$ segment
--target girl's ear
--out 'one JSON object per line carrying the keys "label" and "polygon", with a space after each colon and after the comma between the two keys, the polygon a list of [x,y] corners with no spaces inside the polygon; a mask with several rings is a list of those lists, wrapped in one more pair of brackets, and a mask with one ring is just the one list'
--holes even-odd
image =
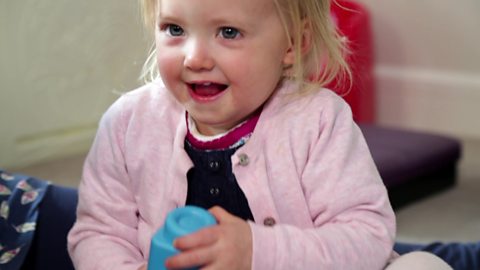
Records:
{"label": "girl's ear", "polygon": [[299,47],[296,43],[297,41],[292,37],[290,37],[290,47],[288,48],[283,60],[283,64],[286,66],[290,66],[294,64],[297,56],[295,49],[300,47],[300,56],[302,57],[307,54],[310,50],[312,45],[312,38],[311,23],[304,19],[303,23],[299,42],[301,43]]}

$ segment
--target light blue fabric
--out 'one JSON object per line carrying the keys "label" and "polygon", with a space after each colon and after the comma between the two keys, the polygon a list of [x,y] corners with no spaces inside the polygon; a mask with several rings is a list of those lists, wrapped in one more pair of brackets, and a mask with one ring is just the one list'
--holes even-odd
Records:
{"label": "light blue fabric", "polygon": [[13,174],[0,170],[0,269],[5,270],[16,270],[20,269],[27,254],[33,239],[38,215],[39,206],[49,186],[49,182],[20,174]]}

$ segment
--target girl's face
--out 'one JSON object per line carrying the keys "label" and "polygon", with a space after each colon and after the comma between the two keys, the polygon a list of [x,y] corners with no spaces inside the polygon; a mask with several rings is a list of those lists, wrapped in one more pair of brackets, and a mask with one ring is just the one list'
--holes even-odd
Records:
{"label": "girl's face", "polygon": [[285,31],[273,0],[161,0],[159,4],[159,14],[157,18],[156,41],[157,60],[161,77],[167,88],[186,109],[195,122],[199,131],[205,135],[213,135],[225,132],[244,120],[265,102],[275,90],[281,78],[284,66],[291,64],[291,52]]}

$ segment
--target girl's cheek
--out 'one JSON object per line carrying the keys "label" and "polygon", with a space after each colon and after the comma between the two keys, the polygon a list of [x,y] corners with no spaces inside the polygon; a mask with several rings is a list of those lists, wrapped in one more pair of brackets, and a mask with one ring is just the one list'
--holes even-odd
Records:
{"label": "girl's cheek", "polygon": [[176,61],[174,57],[170,56],[167,54],[159,54],[161,55],[157,55],[157,61],[159,69],[159,71],[162,76],[170,76],[177,72],[179,65],[179,61]]}

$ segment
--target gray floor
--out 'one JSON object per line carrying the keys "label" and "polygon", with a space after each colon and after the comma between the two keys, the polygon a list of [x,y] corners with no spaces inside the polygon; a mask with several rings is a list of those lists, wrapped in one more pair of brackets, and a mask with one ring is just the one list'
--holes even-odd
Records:
{"label": "gray floor", "polygon": [[464,140],[462,158],[459,167],[459,175],[457,185],[453,188],[437,195],[428,198],[405,208],[400,209],[397,213],[398,239],[406,241],[416,241],[425,242],[437,240],[450,241],[476,241],[480,240],[480,141],[476,141]]}
{"label": "gray floor", "polygon": [[[449,241],[469,241],[480,240],[480,141],[472,141],[464,140],[463,145],[463,156],[459,166],[458,184],[451,189],[408,206],[397,211],[397,220],[398,226],[397,239],[402,241],[425,242],[438,240]],[[76,187],[79,182],[84,155],[78,155],[60,160],[48,162],[14,170],[19,172],[50,180],[55,183],[68,186]]]}

